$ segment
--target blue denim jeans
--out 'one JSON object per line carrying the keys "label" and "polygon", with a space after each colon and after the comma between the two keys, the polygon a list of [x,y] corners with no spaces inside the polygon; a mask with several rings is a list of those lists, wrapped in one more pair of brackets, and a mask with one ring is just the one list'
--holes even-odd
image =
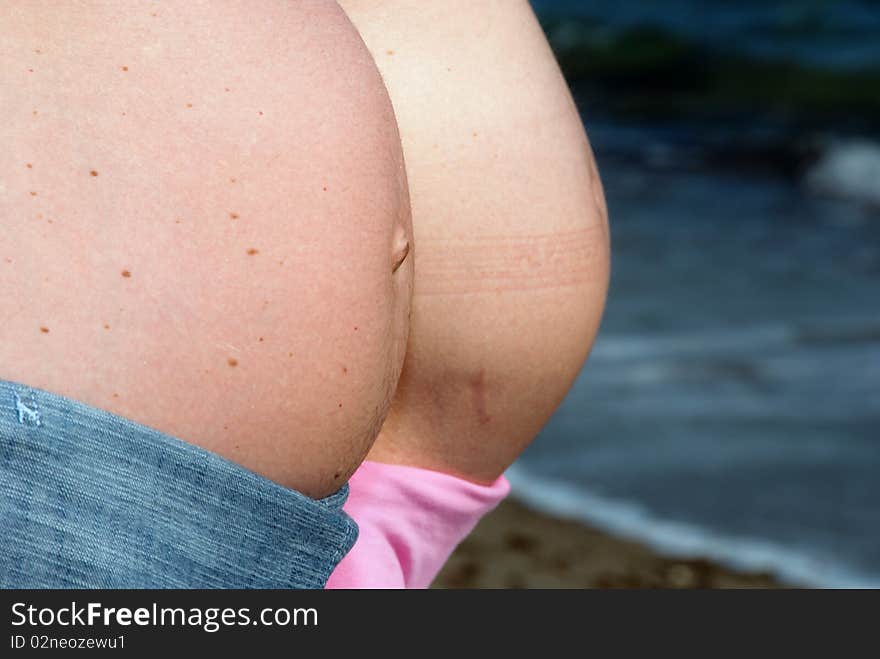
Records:
{"label": "blue denim jeans", "polygon": [[358,527],[341,509],[348,492],[347,485],[326,499],[315,500],[266,479],[215,454],[132,421],[61,396],[16,383],[0,380],[0,588],[322,588],[333,569],[355,542]]}

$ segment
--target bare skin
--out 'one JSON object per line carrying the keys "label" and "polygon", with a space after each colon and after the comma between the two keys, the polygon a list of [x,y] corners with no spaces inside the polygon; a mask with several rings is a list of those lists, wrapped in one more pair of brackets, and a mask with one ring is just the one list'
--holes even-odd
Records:
{"label": "bare skin", "polygon": [[410,183],[416,253],[413,323],[404,372],[389,416],[369,457],[375,461],[413,465],[452,473],[480,483],[494,480],[536,435],[564,397],[585,360],[597,332],[608,286],[609,242],[606,207],[593,156],[571,96],[526,0],[452,0],[438,4],[416,0],[341,0],[342,5],[370,48],[388,87],[398,119]]}
{"label": "bare skin", "polygon": [[407,338],[412,269],[409,203],[397,128],[388,96],[370,55],[342,10],[331,0],[287,2],[40,2],[21,0],[0,5],[0,279],[0,377],[52,391],[110,411],[212,450],[280,483],[319,498],[342,486],[370,449],[399,375]]}

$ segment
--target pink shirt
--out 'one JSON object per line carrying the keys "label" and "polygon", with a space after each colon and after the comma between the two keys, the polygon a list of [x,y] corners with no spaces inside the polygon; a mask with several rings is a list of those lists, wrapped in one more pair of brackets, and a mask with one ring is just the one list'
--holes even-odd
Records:
{"label": "pink shirt", "polygon": [[331,575],[326,587],[332,589],[355,588],[425,588],[429,586],[458,544],[469,534],[481,517],[493,509],[509,492],[509,484],[503,475],[490,485],[481,485],[439,472],[413,467],[364,461],[350,480],[350,495],[344,509],[358,524],[360,531],[356,544]]}

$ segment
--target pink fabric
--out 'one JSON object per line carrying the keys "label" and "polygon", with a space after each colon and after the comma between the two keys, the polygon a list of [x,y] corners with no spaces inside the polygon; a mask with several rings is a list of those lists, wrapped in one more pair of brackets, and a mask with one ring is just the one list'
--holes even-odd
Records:
{"label": "pink fabric", "polygon": [[360,532],[356,544],[330,577],[326,587],[332,589],[355,588],[425,588],[429,586],[458,544],[469,534],[481,517],[494,508],[509,492],[509,483],[502,475],[492,485],[480,485],[443,473],[414,467],[368,462],[362,464],[350,480],[350,494],[344,509],[359,524]]}

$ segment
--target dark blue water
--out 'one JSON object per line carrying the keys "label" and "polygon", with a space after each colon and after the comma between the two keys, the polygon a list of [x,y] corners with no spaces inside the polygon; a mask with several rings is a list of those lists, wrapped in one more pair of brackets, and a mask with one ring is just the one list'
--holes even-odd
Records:
{"label": "dark blue water", "polygon": [[[841,137],[825,130],[817,158],[797,170],[722,158],[749,139],[761,143],[761,127],[614,117],[577,85],[575,91],[603,174],[612,219],[613,275],[607,314],[592,357],[560,411],[512,471],[513,484],[523,498],[547,509],[587,520],[677,553],[708,555],[742,567],[772,570],[787,579],[808,584],[847,586],[880,585],[880,196],[880,137],[871,134]],[[823,38],[834,30],[877,31],[880,2],[712,2],[626,3],[535,0],[538,9],[554,6],[612,21],[656,21],[696,33],[735,33],[740,47],[760,51],[770,26],[801,19],[805,31],[813,19],[841,6],[830,26],[817,27]]]}
{"label": "dark blue water", "polygon": [[661,2],[642,0],[531,0],[535,10],[543,17],[558,16],[593,20],[610,31],[627,27],[649,24],[701,42],[716,48],[769,57],[781,56],[806,62],[845,67],[876,66],[880,61],[880,2],[873,0],[668,0]]}

